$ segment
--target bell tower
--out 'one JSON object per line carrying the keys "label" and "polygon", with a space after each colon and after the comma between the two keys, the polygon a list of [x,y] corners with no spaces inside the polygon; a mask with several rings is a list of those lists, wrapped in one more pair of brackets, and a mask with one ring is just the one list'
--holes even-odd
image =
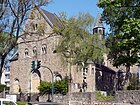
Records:
{"label": "bell tower", "polygon": [[93,30],[93,34],[97,33],[98,34],[99,34],[101,39],[104,37],[105,33],[105,29],[103,24],[101,20],[101,15],[98,11],[97,17],[95,21],[95,22]]}

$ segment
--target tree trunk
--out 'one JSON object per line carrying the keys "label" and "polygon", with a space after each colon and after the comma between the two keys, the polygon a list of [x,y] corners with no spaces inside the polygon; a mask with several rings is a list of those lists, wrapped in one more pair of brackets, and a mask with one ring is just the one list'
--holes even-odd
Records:
{"label": "tree trunk", "polygon": [[128,80],[130,77],[130,65],[127,65],[126,68],[126,75],[125,80]]}

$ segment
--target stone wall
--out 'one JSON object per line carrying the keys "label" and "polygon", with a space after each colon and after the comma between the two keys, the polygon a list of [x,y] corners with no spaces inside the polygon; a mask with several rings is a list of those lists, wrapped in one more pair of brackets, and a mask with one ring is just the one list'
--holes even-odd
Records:
{"label": "stone wall", "polygon": [[[58,36],[54,35],[53,37],[47,37],[52,33],[52,29],[50,26],[43,17],[38,18],[37,16],[39,15],[38,11],[34,11],[36,15],[35,15],[34,19],[28,19],[26,22],[25,26],[25,30],[28,29],[27,31],[31,31],[29,30],[30,28],[32,29],[34,25],[36,25],[38,26],[43,23],[45,24],[45,34],[43,35],[37,34],[27,35],[29,34],[25,34],[21,37],[23,38],[19,38],[18,43],[22,43],[18,45],[18,51],[19,57],[18,55],[18,60],[10,62],[11,77],[10,78],[10,94],[17,94],[19,93],[19,89],[16,87],[19,86],[21,91],[21,92],[26,93],[30,93],[28,92],[34,93],[38,93],[38,87],[40,84],[40,80],[45,81],[50,81],[52,80],[52,76],[49,70],[46,68],[41,67],[38,71],[34,72],[31,73],[31,67],[32,61],[36,60],[40,60],[41,61],[41,65],[49,67],[52,71],[53,73],[57,72],[57,73],[61,74],[62,78],[63,78],[68,75],[67,72],[68,71],[66,67],[63,65],[62,65],[60,57],[55,53],[53,52],[58,41]],[[43,52],[44,45],[46,45],[46,53]],[[28,49],[28,55],[25,54],[25,49]],[[33,34],[34,33],[38,30],[33,30]],[[36,47],[36,53],[35,55],[34,51]],[[55,78],[56,77],[54,73],[54,80]],[[28,42],[29,40],[29,44]]]}
{"label": "stone wall", "polygon": [[126,91],[117,91],[116,94],[116,101],[122,103],[129,103],[135,105],[140,105],[140,90],[128,90]]}
{"label": "stone wall", "polygon": [[[68,96],[67,94],[66,96],[60,95],[55,95],[54,98],[54,102],[60,103],[64,105],[82,105],[80,104],[89,105],[93,105],[91,104],[95,102],[95,93],[93,92],[87,92],[85,93],[73,93]],[[42,96],[40,96],[39,100],[40,102],[44,102],[45,101],[46,102],[48,98],[48,96],[46,95]]]}
{"label": "stone wall", "polygon": [[[59,95],[55,95],[54,98],[54,102],[56,102],[60,103],[64,105],[83,105],[81,104],[88,105],[93,105],[94,102],[99,103],[106,103],[108,105],[107,103],[116,103],[122,105],[126,104],[127,105],[131,104],[132,105],[140,105],[140,90],[132,90],[128,91],[117,91],[115,97],[116,98],[111,101],[97,101],[95,98],[95,92],[78,93],[73,93],[68,96],[66,95],[67,96]],[[40,101],[47,101],[48,97],[49,96],[40,96]]]}

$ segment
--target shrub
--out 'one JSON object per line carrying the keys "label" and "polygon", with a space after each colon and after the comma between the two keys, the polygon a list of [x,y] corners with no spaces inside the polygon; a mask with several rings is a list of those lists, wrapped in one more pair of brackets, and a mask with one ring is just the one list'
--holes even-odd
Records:
{"label": "shrub", "polygon": [[139,82],[138,84],[139,81],[137,76],[136,75],[132,75],[134,76],[130,79],[129,85],[127,86],[127,90],[138,90],[139,88]]}
{"label": "shrub", "polygon": [[110,96],[105,96],[100,93],[102,92],[96,92],[96,100],[103,101],[107,101],[115,99],[114,98],[114,96],[108,95]]}
{"label": "shrub", "polygon": [[26,105],[28,103],[23,101],[18,101],[17,104],[20,105]]}
{"label": "shrub", "polygon": [[[66,79],[64,79],[60,81],[55,81],[54,84],[54,93],[57,94],[59,93],[64,95],[67,94],[68,90],[68,80]],[[41,94],[50,94],[51,93],[52,83],[51,82],[41,81],[40,86],[38,88]]]}
{"label": "shrub", "polygon": [[9,90],[9,87],[5,86],[7,85],[0,84],[0,92],[4,91],[4,89],[5,87],[5,90]]}

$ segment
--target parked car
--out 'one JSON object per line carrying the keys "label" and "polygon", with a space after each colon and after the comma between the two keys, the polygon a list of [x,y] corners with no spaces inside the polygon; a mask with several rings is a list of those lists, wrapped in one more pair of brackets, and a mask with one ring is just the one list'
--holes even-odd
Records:
{"label": "parked car", "polygon": [[62,104],[51,102],[30,102],[26,105],[62,105]]}
{"label": "parked car", "polygon": [[10,100],[11,99],[0,98],[0,105],[17,105],[14,101]]}

